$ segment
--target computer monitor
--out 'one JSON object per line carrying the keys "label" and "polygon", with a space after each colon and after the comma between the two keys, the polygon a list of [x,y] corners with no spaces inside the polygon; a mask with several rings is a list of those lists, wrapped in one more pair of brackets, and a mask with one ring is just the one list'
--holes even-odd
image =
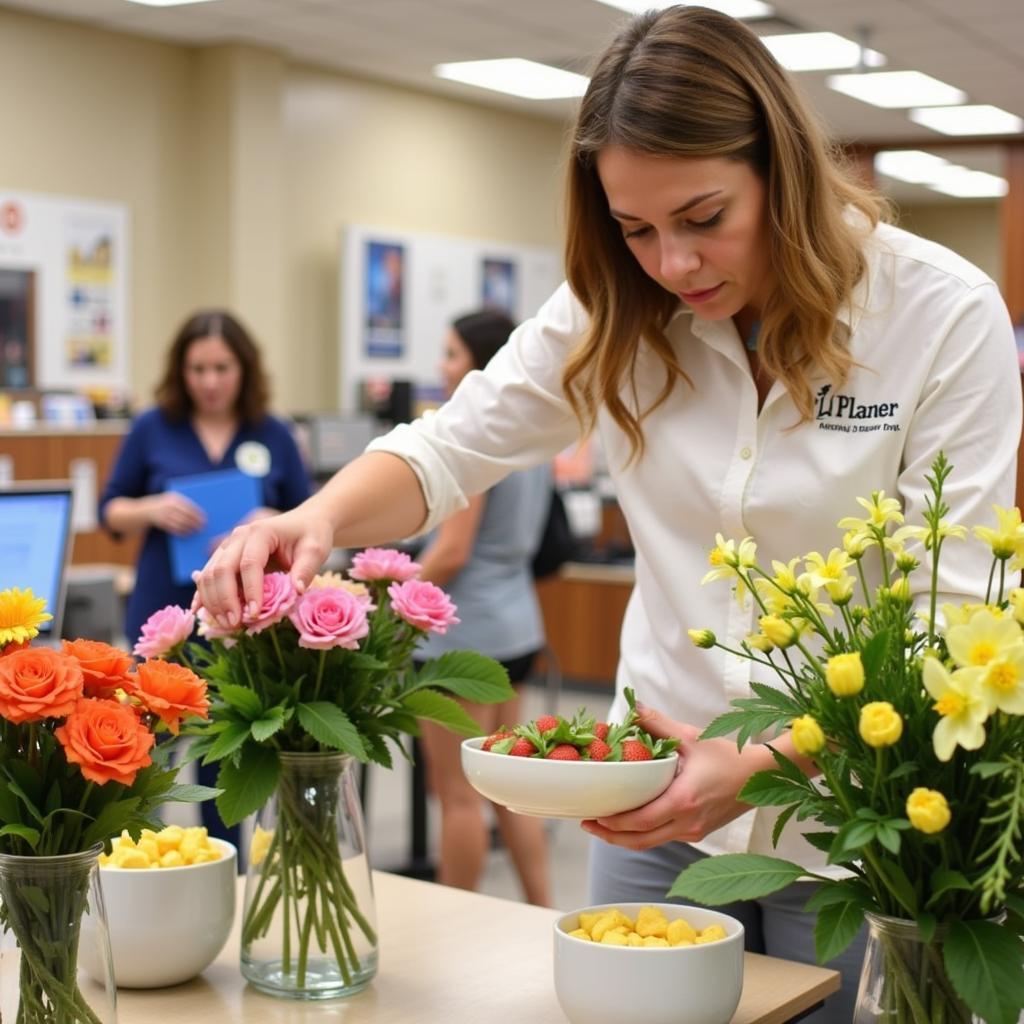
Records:
{"label": "computer monitor", "polygon": [[40,626],[40,636],[55,640],[60,637],[63,618],[67,564],[70,556],[71,534],[72,492],[70,484],[56,483],[44,485],[13,485],[0,490],[0,590],[11,587],[30,588],[36,597],[46,598],[46,610],[54,617]]}

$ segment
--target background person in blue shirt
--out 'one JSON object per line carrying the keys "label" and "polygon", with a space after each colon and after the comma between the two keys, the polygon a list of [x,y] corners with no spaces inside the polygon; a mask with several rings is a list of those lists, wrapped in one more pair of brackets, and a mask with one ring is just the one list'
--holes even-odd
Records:
{"label": "background person in blue shirt", "polygon": [[[188,608],[195,586],[177,584],[172,577],[169,535],[190,535],[205,524],[202,510],[182,495],[166,490],[169,478],[237,468],[261,480],[263,506],[249,518],[292,509],[311,494],[309,475],[287,425],[267,412],[269,389],[259,350],[238,320],[225,311],[215,309],[196,312],[181,327],[169,348],[164,375],[155,392],[156,407],[139,415],[125,439],[99,503],[100,520],[114,535],[145,534],[137,565],[136,583],[127,603],[125,634],[133,645],[150,614],[172,603]],[[222,833],[213,806],[203,805],[204,823]]]}

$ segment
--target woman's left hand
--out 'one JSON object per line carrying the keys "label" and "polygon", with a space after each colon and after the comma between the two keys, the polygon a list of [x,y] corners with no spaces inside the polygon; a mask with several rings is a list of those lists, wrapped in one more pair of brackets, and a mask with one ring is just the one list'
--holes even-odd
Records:
{"label": "woman's left hand", "polygon": [[697,740],[702,729],[674,720],[650,708],[641,708],[638,723],[654,737],[678,737],[681,741],[677,754],[681,763],[674,780],[662,794],[641,807],[609,817],[582,822],[584,829],[604,841],[633,850],[644,850],[672,841],[697,842],[751,808],[735,798],[753,772],[775,765],[767,748],[756,745],[746,747],[741,753],[732,739]]}

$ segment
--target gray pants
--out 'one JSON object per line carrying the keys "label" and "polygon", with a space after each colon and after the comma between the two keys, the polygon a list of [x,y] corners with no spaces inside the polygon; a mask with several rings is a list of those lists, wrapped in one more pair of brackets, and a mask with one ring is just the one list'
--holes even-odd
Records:
{"label": "gray pants", "polygon": [[[624,902],[687,902],[679,899],[667,900],[666,894],[681,870],[705,856],[687,844],[674,842],[643,852],[630,851],[592,838],[590,845],[588,891],[590,904]],[[802,908],[818,887],[817,883],[798,882],[762,900],[736,902],[714,908],[738,918],[744,925],[747,951],[814,964],[813,915]],[[841,991],[827,999],[823,1008],[803,1019],[808,1024],[848,1024],[852,1020],[866,940],[866,927],[846,951],[825,966],[842,973]]]}

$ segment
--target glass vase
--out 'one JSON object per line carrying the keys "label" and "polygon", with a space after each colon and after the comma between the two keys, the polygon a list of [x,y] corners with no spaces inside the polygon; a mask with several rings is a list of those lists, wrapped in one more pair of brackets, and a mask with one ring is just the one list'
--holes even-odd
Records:
{"label": "glass vase", "polygon": [[342,753],[280,753],[281,774],[276,792],[256,816],[249,852],[242,927],[241,970],[248,981],[263,992],[298,999],[326,999],[350,995],[363,989],[376,973],[378,956],[374,901],[362,812],[355,780],[355,760]]}
{"label": "glass vase", "polygon": [[915,922],[869,913],[865,914],[869,929],[853,1024],[983,1024],[981,1018],[974,1016],[956,993],[945,970],[942,947],[944,928],[938,927],[930,942],[924,940]]}
{"label": "glass vase", "polygon": [[[86,852],[54,856],[19,856],[0,854],[0,1019],[5,1024],[116,1024],[116,997],[108,932],[100,884],[98,858],[103,844],[97,844]],[[86,974],[79,962],[83,931],[87,933],[93,970]]]}

